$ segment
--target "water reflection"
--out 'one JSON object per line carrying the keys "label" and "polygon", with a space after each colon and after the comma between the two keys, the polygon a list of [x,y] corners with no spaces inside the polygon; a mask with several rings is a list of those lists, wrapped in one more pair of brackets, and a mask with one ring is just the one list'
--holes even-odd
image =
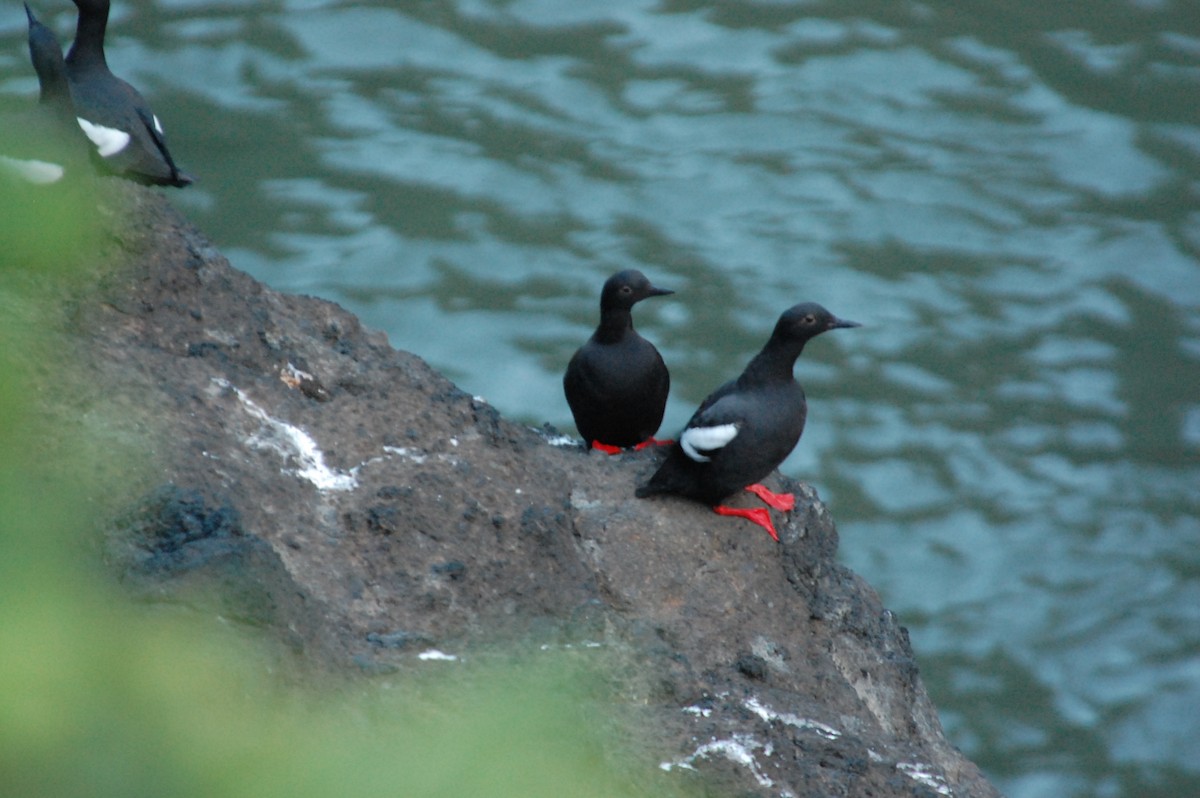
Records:
{"label": "water reflection", "polygon": [[[1200,497],[1200,218],[1196,196],[1200,167],[1200,38],[1184,4],[1108,1],[1078,7],[1034,2],[815,3],[629,2],[332,2],[214,3],[120,2],[110,30],[109,62],[151,95],[182,161],[202,182],[172,197],[239,266],[278,287],[337,300],[515,418],[570,427],[560,370],[595,322],[597,288],[615,268],[636,267],[679,293],[639,312],[639,325],[671,365],[674,389],[665,427],[678,427],[709,389],[739,371],[786,305],[808,298],[869,325],[855,335],[814,342],[796,370],[810,394],[810,429],[786,469],[816,483],[841,523],[844,558],[878,587],[907,625],[951,737],[1013,796],[1200,794],[1193,718],[1200,712]],[[28,99],[35,85],[23,59],[23,15],[0,20],[0,88],[5,102]],[[39,9],[64,37],[72,26],[69,9]]]}

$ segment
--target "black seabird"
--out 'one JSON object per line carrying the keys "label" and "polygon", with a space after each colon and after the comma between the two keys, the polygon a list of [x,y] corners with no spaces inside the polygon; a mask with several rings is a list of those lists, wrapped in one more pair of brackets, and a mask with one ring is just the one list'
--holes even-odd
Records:
{"label": "black seabird", "polygon": [[758,483],[780,465],[796,445],[806,424],[806,401],[804,391],[794,378],[792,370],[807,341],[827,330],[861,326],[855,322],[839,319],[816,303],[800,303],[782,313],[769,340],[737,379],[724,384],[704,400],[655,474],[635,492],[639,498],[662,493],[676,494],[711,505],[720,514],[744,517],[764,527],[774,539],[779,540],[766,508],[743,509],[720,506],[721,501],[743,488],[750,490],[776,509],[791,510],[794,506],[793,494],[774,494]]}
{"label": "black seabird", "polygon": [[79,125],[95,146],[97,154],[107,170],[141,183],[182,187],[193,182],[193,178],[178,169],[167,147],[163,127],[139,92],[128,83],[114,75],[107,66],[104,50],[104,40],[110,6],[109,0],[73,0],[79,11],[75,39],[66,57],[67,71]]}
{"label": "black seabird", "polygon": [[37,19],[27,2],[25,8],[28,24],[28,47],[31,61],[39,82],[39,102],[64,122],[75,123],[68,79],[61,45],[56,35]]}
{"label": "black seabird", "polygon": [[32,64],[38,77],[40,94],[38,106],[17,117],[4,119],[5,126],[17,139],[4,141],[4,151],[0,158],[4,166],[28,182],[44,184],[57,182],[66,174],[90,169],[87,162],[88,144],[76,122],[61,45],[53,32],[39,21],[26,3],[25,8],[28,21],[28,47]]}
{"label": "black seabird", "polygon": [[563,378],[564,391],[579,432],[589,446],[613,454],[623,448],[655,443],[652,437],[662,422],[670,384],[669,373],[657,349],[634,330],[631,312],[633,305],[648,297],[672,294],[671,290],[655,287],[639,270],[624,270],[606,280],[602,290],[600,323],[591,337],[571,358]]}

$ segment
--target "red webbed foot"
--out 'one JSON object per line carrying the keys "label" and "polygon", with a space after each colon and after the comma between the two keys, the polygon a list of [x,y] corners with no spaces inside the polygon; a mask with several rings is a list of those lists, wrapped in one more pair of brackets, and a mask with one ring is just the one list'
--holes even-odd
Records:
{"label": "red webbed foot", "polygon": [[602,452],[608,455],[615,455],[620,453],[623,451],[621,447],[605,444],[598,441],[593,441],[591,445],[592,449]]}
{"label": "red webbed foot", "polygon": [[748,486],[744,489],[759,497],[762,501],[775,509],[783,511],[790,511],[794,509],[795,505],[795,499],[794,494],[788,493],[774,493],[761,484],[756,483]]}
{"label": "red webbed foot", "polygon": [[723,516],[729,516],[745,518],[765,529],[776,542],[780,541],[770,516],[769,510],[761,507],[751,508],[735,508],[722,505],[718,505],[713,508],[716,513]]}

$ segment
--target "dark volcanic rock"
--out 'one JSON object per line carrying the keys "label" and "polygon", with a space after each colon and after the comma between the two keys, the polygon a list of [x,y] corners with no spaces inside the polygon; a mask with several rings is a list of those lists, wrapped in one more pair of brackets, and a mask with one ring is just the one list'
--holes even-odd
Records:
{"label": "dark volcanic rock", "polygon": [[633,489],[655,469],[659,452],[608,457],[548,442],[546,434],[511,423],[331,302],[273,292],[231,267],[206,239],[152,191],[121,185],[136,220],[115,232],[98,271],[99,291],[80,300],[70,324],[86,386],[76,406],[96,406],[150,440],[162,483],[116,525],[115,560],[132,583],[165,594],[208,573],[243,607],[240,617],[274,628],[305,656],[329,666],[377,672],[408,665],[431,646],[453,653],[506,638],[537,644],[597,643],[629,662],[628,692],[659,740],[665,778],[701,779],[713,794],[826,796],[997,795],[976,768],[947,743],[920,679],[906,633],[867,584],[836,562],[837,537],[832,519],[811,488],[774,475],[770,487],[796,490],[799,508],[778,523],[782,545],[748,524],[718,517],[702,506],[672,498],[637,500]]}

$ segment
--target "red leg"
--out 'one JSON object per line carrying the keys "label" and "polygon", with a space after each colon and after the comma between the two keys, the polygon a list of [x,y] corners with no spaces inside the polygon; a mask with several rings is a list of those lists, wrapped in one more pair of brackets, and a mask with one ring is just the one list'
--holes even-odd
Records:
{"label": "red leg", "polygon": [[593,441],[591,448],[609,455],[615,455],[621,453],[622,451],[621,447],[613,446],[596,441]]}
{"label": "red leg", "polygon": [[790,511],[794,509],[795,505],[795,499],[794,494],[786,493],[774,493],[761,484],[756,483],[745,487],[746,490],[756,495],[765,503],[778,510],[785,511]]}
{"label": "red leg", "polygon": [[634,451],[640,451],[651,446],[668,446],[673,444],[674,440],[661,440],[651,437],[635,446]]}
{"label": "red leg", "polygon": [[764,528],[774,540],[780,541],[770,516],[769,510],[763,507],[749,508],[735,508],[722,505],[718,505],[713,508],[716,513],[723,516],[731,516],[744,518]]}

